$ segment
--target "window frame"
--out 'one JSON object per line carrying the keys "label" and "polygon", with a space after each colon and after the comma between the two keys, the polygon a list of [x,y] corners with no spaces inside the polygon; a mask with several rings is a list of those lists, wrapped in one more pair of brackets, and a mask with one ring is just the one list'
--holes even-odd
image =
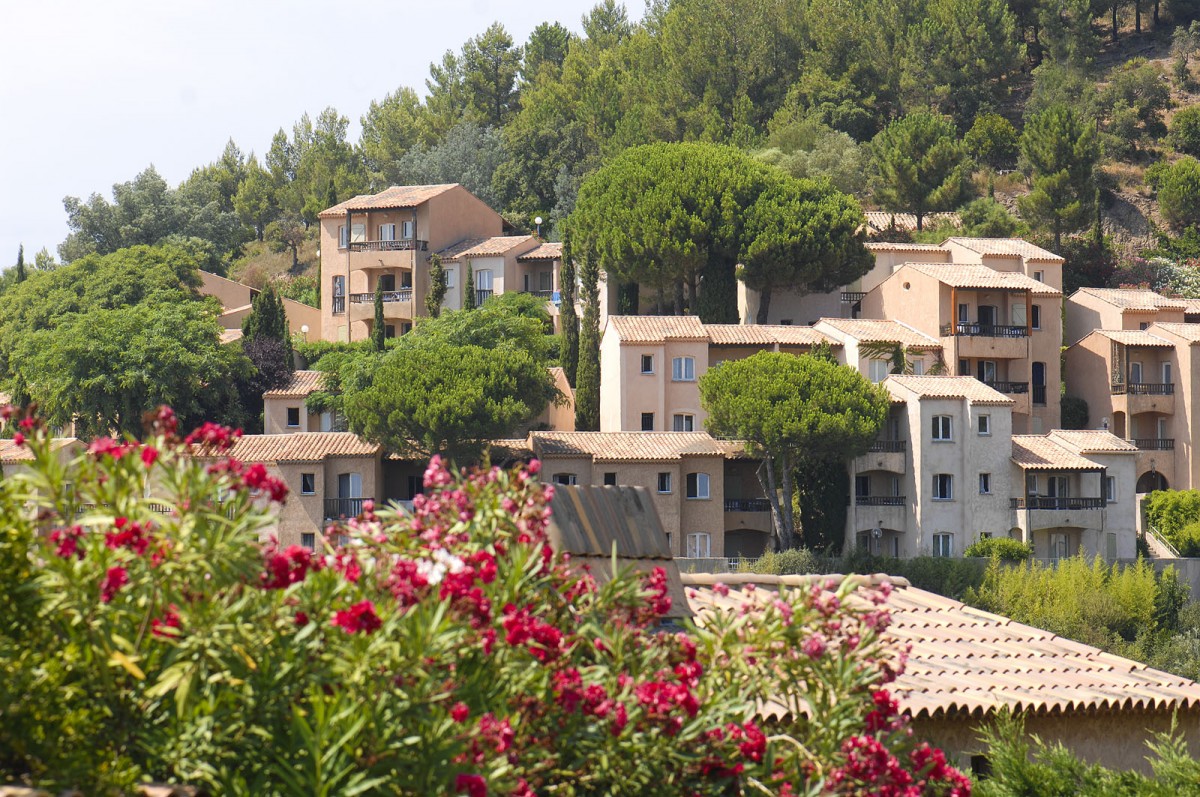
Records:
{"label": "window frame", "polygon": [[677,413],[672,415],[672,431],[677,432],[691,432],[695,431],[695,415],[690,413]]}
{"label": "window frame", "polygon": [[992,434],[990,422],[990,414],[980,414],[977,418],[977,432],[978,436],[991,436]]}
{"label": "window frame", "polygon": [[1104,488],[1105,500],[1107,504],[1117,503],[1117,490],[1116,477],[1111,475],[1106,475],[1104,481]]}
{"label": "window frame", "polygon": [[651,412],[641,412],[641,431],[645,432],[649,431],[650,432],[654,431],[654,419],[655,413]]}
{"label": "window frame", "polygon": [[954,442],[953,429],[953,416],[949,415],[932,415],[933,428],[931,430],[931,438],[932,442]]}
{"label": "window frame", "polygon": [[[876,385],[886,379],[890,372],[891,362],[885,359],[873,358],[868,361],[868,380]],[[881,368],[881,373],[876,372]]]}
{"label": "window frame", "polygon": [[932,556],[942,558],[949,558],[953,557],[954,543],[954,534],[949,532],[938,532],[933,535],[932,544]]}
{"label": "window frame", "polygon": [[672,494],[673,490],[672,480],[672,476],[671,472],[658,472],[657,477],[656,492],[661,495]]}
{"label": "window frame", "polygon": [[672,382],[692,382],[696,381],[695,357],[684,355],[672,358]]}
{"label": "window frame", "polygon": [[931,500],[936,501],[954,501],[953,474],[941,473],[935,473],[931,475],[933,479]]}
{"label": "window frame", "polygon": [[617,472],[604,472],[603,477],[603,486],[617,486]]}
{"label": "window frame", "polygon": [[979,472],[979,495],[991,495],[992,493],[990,476],[991,478],[991,473],[987,472]]}
{"label": "window frame", "polygon": [[655,373],[654,362],[654,354],[641,354],[641,368],[640,373],[644,375],[652,375]]}
{"label": "window frame", "polygon": [[[711,558],[712,542],[712,537],[711,533],[705,532],[689,532],[685,539],[685,558],[694,553],[690,558]],[[700,542],[703,542],[703,550],[701,550]],[[693,541],[698,544],[693,546]]]}
{"label": "window frame", "polygon": [[383,223],[378,225],[378,240],[391,242],[396,240],[396,227],[395,223]]}
{"label": "window frame", "polygon": [[708,473],[698,471],[688,473],[685,478],[685,498],[688,500],[711,500],[711,479]]}
{"label": "window frame", "polygon": [[[301,473],[300,494],[302,495],[309,496],[316,495],[316,474],[315,473]],[[307,479],[311,484],[310,489],[305,489]]]}
{"label": "window frame", "polygon": [[301,535],[300,545],[310,551],[315,551],[316,541],[316,536],[315,532],[302,532]]}
{"label": "window frame", "polygon": [[[300,407],[296,406],[290,406],[286,408],[286,428],[300,428],[301,422],[301,418]],[[293,413],[296,421],[293,424]]]}
{"label": "window frame", "polygon": [[571,472],[561,472],[552,474],[551,483],[558,486],[577,486],[578,482],[578,474]]}
{"label": "window frame", "polygon": [[1031,329],[1036,330],[1041,330],[1041,305],[1037,304],[1030,304],[1031,312],[1030,319]]}

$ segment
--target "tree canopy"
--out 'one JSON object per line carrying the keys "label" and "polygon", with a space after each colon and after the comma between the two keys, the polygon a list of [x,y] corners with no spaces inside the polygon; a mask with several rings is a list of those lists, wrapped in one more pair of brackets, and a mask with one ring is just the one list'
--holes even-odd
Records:
{"label": "tree canopy", "polygon": [[924,216],[931,212],[956,210],[969,196],[969,159],[950,119],[926,112],[917,112],[896,120],[876,136],[871,145],[880,177],[876,197],[887,211],[913,213],[917,222],[917,231],[922,229]]}
{"label": "tree canopy", "polygon": [[1033,116],[1026,125],[1021,138],[1022,158],[1028,165],[1032,178],[1032,192],[1018,201],[1023,218],[1052,232],[1056,249],[1060,245],[1063,233],[1079,229],[1092,219],[1095,196],[1094,169],[1100,153],[1095,122],[1082,117],[1069,106],[1055,105]]}
{"label": "tree canopy", "polygon": [[715,436],[744,440],[764,458],[758,477],[771,504],[776,549],[794,548],[796,541],[793,501],[796,475],[816,463],[843,462],[867,450],[886,420],[889,403],[885,389],[872,384],[854,369],[817,357],[762,351],[746,359],[729,361],[710,369],[699,381],[702,406],[708,414],[706,428]]}

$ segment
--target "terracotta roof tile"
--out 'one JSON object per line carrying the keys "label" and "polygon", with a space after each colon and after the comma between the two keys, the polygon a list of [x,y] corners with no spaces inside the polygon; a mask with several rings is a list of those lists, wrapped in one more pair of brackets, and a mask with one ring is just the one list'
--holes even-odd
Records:
{"label": "terracotta roof tile", "polygon": [[530,432],[530,441],[536,454],[540,457],[592,457],[600,461],[666,461],[677,460],[686,455],[725,456],[729,447],[728,441],[719,441],[703,432],[538,432]]}
{"label": "terracotta roof tile", "polygon": [[320,389],[321,372],[312,370],[298,370],[293,372],[288,384],[276,389],[267,391],[263,395],[264,399],[274,399],[303,398]]}
{"label": "terracotta roof tile", "polygon": [[1095,333],[1121,344],[1132,346],[1163,347],[1173,347],[1171,342],[1143,330],[1111,330],[1097,329]]}
{"label": "terracotta roof tile", "polygon": [[[885,603],[893,621],[885,635],[898,643],[911,643],[906,669],[889,688],[904,710],[919,718],[963,714],[990,715],[1005,707],[1021,713],[1041,713],[1122,709],[1152,710],[1166,713],[1200,706],[1200,684],[1146,666],[908,585],[907,580],[878,576],[850,576],[861,584],[874,586],[888,579],[895,588]],[[804,589],[824,583],[830,576],[780,576],[741,574],[702,575],[682,574],[682,582],[698,624],[714,611],[738,611],[746,603],[760,606],[774,597],[771,590],[783,587]],[[760,713],[776,718],[787,711],[776,701]],[[710,587],[719,581],[731,587],[728,596],[720,596]],[[750,581],[761,588],[750,594],[739,587]],[[861,597],[851,596],[851,602],[866,602]]]}
{"label": "terracotta roof tile", "polygon": [[713,345],[768,345],[813,346],[823,342],[840,347],[841,343],[810,327],[785,325],[729,324],[705,324],[704,329]]}
{"label": "terracotta roof tile", "polygon": [[934,350],[943,348],[938,340],[902,322],[884,319],[860,319],[822,318],[817,323],[816,328],[828,327],[860,342],[892,342],[900,344],[908,348]]}
{"label": "terracotta roof tile", "polygon": [[1172,334],[1191,344],[1195,344],[1200,343],[1200,324],[1188,323],[1168,323],[1156,322],[1147,329],[1148,332],[1155,333],[1160,331]]}
{"label": "terracotta roof tile", "polygon": [[412,186],[392,186],[376,194],[367,194],[359,195],[324,210],[319,214],[320,218],[344,216],[347,211],[384,210],[404,208],[415,208],[432,198],[458,186],[457,183],[447,184]]}
{"label": "terracotta roof tile", "polygon": [[[32,450],[26,445],[19,446],[15,445],[12,439],[0,439],[0,464],[13,464],[23,462],[29,462],[33,460]],[[51,443],[51,451],[59,451],[73,444],[79,444],[78,438],[52,438]]]}
{"label": "terracotta roof tile", "polygon": [[546,242],[531,251],[518,256],[517,260],[522,262],[526,261],[545,260],[562,260],[562,242]]}
{"label": "terracotta roof tile", "polygon": [[[372,457],[382,452],[380,446],[364,440],[351,432],[310,432],[306,433],[244,435],[226,454],[244,462],[316,462],[333,457]],[[218,452],[207,451],[199,447],[193,447],[193,453],[199,457],[212,457],[219,456]]]}
{"label": "terracotta roof tile", "polygon": [[1104,430],[1058,430],[1049,431],[1048,436],[1082,454],[1095,453],[1134,453],[1139,450],[1135,445]]}
{"label": "terracotta roof tile", "polygon": [[709,339],[703,324],[697,316],[630,316],[610,315],[607,324],[615,331],[622,342],[633,343],[660,343],[666,340],[681,340],[704,341]]}
{"label": "terracotta roof tile", "polygon": [[499,236],[482,239],[466,239],[438,252],[445,260],[454,260],[477,257],[493,257],[502,256],[513,249],[527,243],[538,240],[533,236],[525,235],[516,236]]}
{"label": "terracotta roof tile", "polygon": [[1124,310],[1147,312],[1154,312],[1161,309],[1183,310],[1188,306],[1185,300],[1167,298],[1149,289],[1111,288],[1099,288],[1085,287],[1078,290],[1075,295],[1082,294],[1094,297],[1109,304]]}
{"label": "terracotta roof tile", "polygon": [[[908,213],[895,213],[884,211],[866,211],[865,215],[867,227],[878,233],[886,232],[894,226],[897,230],[915,231],[917,227],[916,215]],[[957,212],[926,213],[923,218],[923,226],[930,226],[947,220],[956,227],[961,227],[961,219]]]}
{"label": "terracotta roof tile", "polygon": [[945,243],[954,243],[976,252],[983,256],[1018,256],[1027,261],[1045,261],[1062,263],[1066,259],[1062,257],[1022,239],[1012,238],[985,238],[951,237]]}
{"label": "terracotta roof tile", "polygon": [[882,383],[896,398],[907,399],[910,393],[919,398],[943,399],[941,398],[964,399],[978,405],[1012,405],[1015,401],[973,377],[967,376],[931,375],[905,375],[893,374],[887,376]]}
{"label": "terracotta roof tile", "polygon": [[1072,448],[1069,443],[1046,435],[1013,435],[1012,440],[1012,460],[1019,466],[1027,470],[1097,470],[1101,468],[1099,464],[1086,458]]}
{"label": "terracotta roof tile", "polygon": [[998,271],[983,265],[905,263],[894,273],[893,278],[905,269],[912,269],[954,287],[969,289],[1009,290],[1016,291],[1029,290],[1033,296],[1060,296],[1061,292],[1051,286],[1020,273]]}
{"label": "terracotta roof tile", "polygon": [[938,244],[928,244],[897,242],[899,243],[876,241],[865,243],[865,247],[870,251],[876,252],[885,251],[908,252],[941,252],[946,253],[948,258],[949,253],[945,248]]}
{"label": "terracotta roof tile", "polygon": [[219,335],[219,340],[220,344],[227,344],[241,339],[243,336],[241,329],[223,329]]}

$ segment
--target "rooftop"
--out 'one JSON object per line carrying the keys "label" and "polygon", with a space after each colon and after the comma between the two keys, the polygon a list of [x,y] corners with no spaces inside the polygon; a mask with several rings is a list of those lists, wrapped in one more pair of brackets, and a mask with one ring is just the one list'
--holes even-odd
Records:
{"label": "rooftop", "polygon": [[[893,227],[898,230],[913,231],[917,230],[917,222],[915,214],[905,213],[895,213],[884,211],[868,211],[864,213],[868,229],[878,233],[885,232]],[[948,222],[956,227],[961,227],[961,220],[958,213],[954,212],[924,213],[923,220],[923,228],[943,222]]]}
{"label": "rooftop", "polygon": [[562,256],[562,242],[544,242],[536,248],[517,257],[517,261],[554,260],[561,260]]}
{"label": "rooftop", "polygon": [[263,399],[274,399],[305,398],[312,393],[320,389],[321,372],[313,370],[298,370],[293,372],[288,383],[282,387],[267,391],[263,395]]}
{"label": "rooftop", "polygon": [[[870,588],[888,580],[894,588],[885,605],[893,618],[885,638],[911,646],[905,670],[889,688],[903,709],[916,718],[955,716],[984,717],[1006,708],[1014,712],[1036,714],[1109,710],[1172,711],[1200,706],[1200,684],[1102,651],[911,586],[907,580],[884,575],[851,576]],[[830,576],[779,576],[736,574],[706,575],[685,574],[681,577],[697,622],[702,623],[708,613],[721,610],[737,611],[747,603],[760,606],[773,598],[772,588],[806,589],[824,583]],[[718,580],[731,588],[724,598],[710,588]],[[768,704],[766,716],[780,716],[782,706]],[[741,587],[748,582],[764,588],[749,593]],[[866,602],[855,595],[848,600]]]}
{"label": "rooftop", "polygon": [[[718,441],[706,432],[562,432],[539,431],[530,433],[529,440],[538,457],[588,457],[603,461],[647,461],[651,462],[679,460],[684,456],[725,456],[732,452],[730,441]],[[741,447],[740,442],[731,445]]]}
{"label": "rooftop", "polygon": [[713,345],[771,345],[812,346],[822,343],[838,346],[841,344],[811,327],[786,325],[728,324],[706,324],[702,327]]}
{"label": "rooftop", "polygon": [[911,395],[917,398],[944,399],[964,399],[978,405],[1012,405],[1015,401],[971,376],[929,375],[910,375],[890,374],[881,383],[897,398],[907,399]]}
{"label": "rooftop", "polygon": [[865,243],[865,247],[870,251],[875,252],[883,251],[904,252],[944,252],[948,254],[947,250],[942,246],[938,244],[929,244],[915,243],[873,241]]}
{"label": "rooftop", "polygon": [[1065,262],[1065,258],[1035,245],[1023,239],[1015,238],[986,238],[950,237],[943,245],[953,243],[975,252],[984,257],[993,256],[1011,257],[1016,256],[1028,261],[1040,261],[1060,263]]}
{"label": "rooftop", "polygon": [[1147,331],[1152,333],[1163,332],[1171,334],[1178,337],[1191,344],[1195,344],[1200,343],[1200,324],[1188,323],[1170,323],[1156,322],[1149,327]]}
{"label": "rooftop", "polygon": [[384,210],[414,208],[439,195],[458,186],[457,183],[446,184],[411,186],[393,186],[375,194],[364,194],[356,196],[324,210],[319,214],[320,218],[338,217],[352,211]]}
{"label": "rooftop", "polygon": [[1100,288],[1084,287],[1076,291],[1072,298],[1081,294],[1093,297],[1120,309],[1138,312],[1155,312],[1161,309],[1184,310],[1189,306],[1186,300],[1168,298],[1152,290],[1139,288]]}
{"label": "rooftop", "polygon": [[[32,450],[26,445],[17,446],[12,439],[0,439],[0,464],[13,464],[23,462],[29,462],[33,460]],[[51,451],[59,451],[66,447],[81,442],[73,437],[53,438],[51,442]]]}
{"label": "rooftop", "polygon": [[1172,343],[1162,338],[1143,330],[1110,330],[1098,329],[1094,332],[1117,343],[1130,346],[1172,347]]}
{"label": "rooftop", "polygon": [[859,319],[823,318],[818,321],[818,325],[826,325],[857,341],[871,343],[897,343],[908,348],[933,350],[942,348],[939,341],[902,322],[884,319]]}
{"label": "rooftop", "polygon": [[[335,457],[373,457],[381,451],[380,445],[368,442],[351,432],[309,432],[309,433],[246,435],[240,438],[225,454],[243,462],[316,462]],[[199,457],[215,457],[223,454],[194,446],[192,451]]]}
{"label": "rooftop", "polygon": [[915,263],[909,262],[902,265],[889,279],[894,278],[905,269],[911,269],[932,277],[949,286],[958,288],[1015,291],[1029,291],[1033,296],[1060,296],[1061,292],[1046,283],[1040,282],[1022,273],[998,271],[983,265],[943,264]]}
{"label": "rooftop", "polygon": [[621,341],[635,343],[658,343],[671,340],[707,341],[708,337],[705,326],[697,316],[632,316],[610,315],[607,323],[616,333]]}
{"label": "rooftop", "polygon": [[450,260],[478,257],[493,257],[502,256],[510,251],[523,245],[537,240],[535,236],[527,235],[517,235],[515,236],[499,236],[488,238],[480,238],[466,239],[442,250],[438,253],[443,259]]}
{"label": "rooftop", "polygon": [[1120,438],[1105,430],[1065,430],[1060,429],[1049,432],[1048,436],[1084,454],[1091,453],[1136,453],[1139,449],[1128,441]]}
{"label": "rooftop", "polygon": [[1081,470],[1092,471],[1102,469],[1101,465],[1081,455],[1068,440],[1052,437],[1048,435],[1012,435],[1012,461],[1025,470]]}

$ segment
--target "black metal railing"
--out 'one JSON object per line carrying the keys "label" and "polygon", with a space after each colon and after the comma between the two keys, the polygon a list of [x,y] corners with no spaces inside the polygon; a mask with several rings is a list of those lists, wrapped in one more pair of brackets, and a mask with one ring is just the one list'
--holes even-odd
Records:
{"label": "black metal railing", "polygon": [[855,496],[855,504],[859,506],[905,506],[906,502],[905,496]]}
{"label": "black metal railing", "polygon": [[943,325],[941,329],[941,336],[957,335],[962,336],[973,336],[1011,338],[1022,338],[1028,336],[1028,328],[1024,326],[1012,326],[966,322],[958,322],[954,324]]}
{"label": "black metal railing", "polygon": [[489,289],[476,289],[475,293],[476,299],[476,306],[481,306],[487,299],[493,295],[493,290]]}
{"label": "black metal railing", "polygon": [[1174,450],[1176,441],[1172,438],[1136,438],[1131,441],[1139,450],[1151,450],[1155,451]]}
{"label": "black metal railing", "polygon": [[771,510],[770,501],[765,498],[756,498],[754,499],[725,499],[724,504],[724,512],[766,512]]}
{"label": "black metal railing", "polygon": [[364,501],[373,500],[364,496],[357,498],[324,498],[324,513],[326,519],[351,518],[356,517],[361,514]]}
{"label": "black metal railing", "polygon": [[337,315],[344,314],[346,311],[346,300],[345,296],[333,296],[333,305],[332,314]]}
{"label": "black metal railing", "polygon": [[840,302],[848,304],[855,304],[861,301],[865,297],[866,293],[864,292],[843,291],[841,293]]}
{"label": "black metal railing", "polygon": [[556,291],[550,290],[529,290],[521,292],[525,293],[549,300],[553,298]]}
{"label": "black metal railing", "polygon": [[[401,288],[400,290],[390,291],[384,291],[382,294],[382,299],[384,303],[401,302],[408,302],[412,300],[413,288]],[[374,292],[369,293],[361,293],[351,294],[350,299],[352,303],[361,304],[370,304],[374,302]]]}
{"label": "black metal railing", "polygon": [[1137,395],[1174,395],[1174,383],[1119,383],[1111,385],[1111,393],[1115,395],[1128,394]]}
{"label": "black metal railing", "polygon": [[350,251],[370,251],[374,252],[383,251],[409,251],[413,250],[424,251],[428,250],[428,241],[410,238],[384,241],[362,241],[350,242],[349,247]]}
{"label": "black metal railing", "polygon": [[1032,386],[1032,401],[1034,405],[1045,406],[1047,402],[1046,397],[1046,385],[1035,385]]}
{"label": "black metal railing", "polygon": [[1052,497],[1030,496],[1026,498],[1011,498],[1011,505],[1013,509],[1056,510],[1073,510],[1105,508],[1106,500],[1101,497]]}
{"label": "black metal railing", "polygon": [[876,440],[870,444],[868,452],[873,453],[904,453],[906,450],[906,441],[902,440]]}
{"label": "black metal railing", "polygon": [[990,381],[984,380],[985,384],[1003,394],[1025,394],[1029,393],[1029,382],[1001,381]]}

